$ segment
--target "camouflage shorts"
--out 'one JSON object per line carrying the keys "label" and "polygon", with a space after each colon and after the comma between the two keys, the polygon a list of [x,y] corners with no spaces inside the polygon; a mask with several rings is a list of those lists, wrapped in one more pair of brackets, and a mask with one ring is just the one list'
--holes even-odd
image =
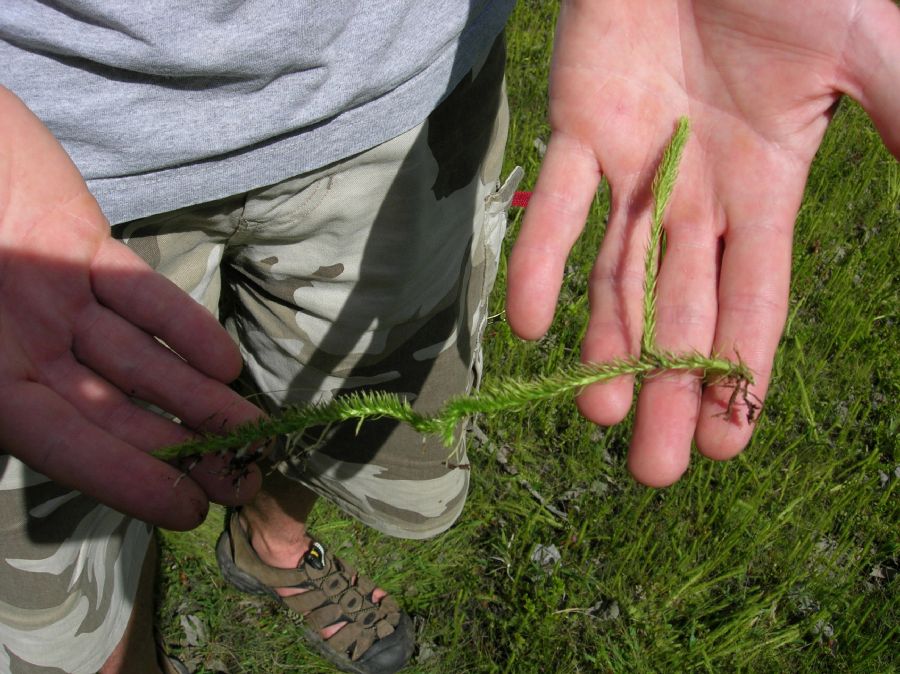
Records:
{"label": "camouflage shorts", "polygon": [[[498,181],[507,126],[501,59],[488,62],[475,78],[462,83],[423,125],[366,152],[308,174],[241,195],[128,223],[118,230],[123,242],[219,316],[240,346],[246,364],[241,386],[272,411],[285,404],[326,400],[342,392],[372,389],[401,393],[420,411],[437,410],[448,398],[472,386],[485,314],[485,297],[492,286],[515,179],[500,188]],[[278,468],[371,526],[396,536],[427,537],[446,529],[461,511],[467,486],[467,471],[447,467],[448,451],[437,438],[424,439],[398,423],[384,421],[333,428],[324,439],[309,435],[316,448],[300,457],[280,457]],[[454,456],[463,461],[465,449],[458,447]]]}
{"label": "camouflage shorts", "polygon": [[[508,208],[521,171],[499,184],[507,124],[501,40],[486,62],[458,86],[422,125],[380,146],[314,172],[244,194],[135,221],[115,227],[113,233],[218,316],[239,343],[246,365],[240,384],[272,410],[290,403],[326,400],[339,393],[367,388],[400,393],[422,411],[435,411],[448,398],[474,386],[480,363],[480,341],[486,318],[486,299],[494,281]],[[2,541],[6,563],[0,576],[0,671],[27,672],[94,671],[110,652],[124,627],[150,533],[148,527],[56,487],[9,457],[7,492],[0,482],[0,508],[8,515]],[[331,428],[302,456],[275,456],[278,469],[371,526],[392,535],[415,538],[430,537],[448,528],[462,511],[468,485],[468,472],[447,464],[451,451],[434,438],[425,439],[393,422]],[[45,512],[58,514],[44,542],[37,533]],[[31,592],[52,574],[58,582],[44,592]],[[74,652],[96,654],[70,670]],[[453,448],[455,463],[465,462],[465,447]],[[58,508],[71,501],[81,509]]]}
{"label": "camouflage shorts", "polygon": [[48,480],[9,455],[0,456],[0,547],[2,558],[0,574],[0,671],[15,674],[90,674],[97,671],[121,639],[129,619],[145,554],[152,535],[151,527]]}

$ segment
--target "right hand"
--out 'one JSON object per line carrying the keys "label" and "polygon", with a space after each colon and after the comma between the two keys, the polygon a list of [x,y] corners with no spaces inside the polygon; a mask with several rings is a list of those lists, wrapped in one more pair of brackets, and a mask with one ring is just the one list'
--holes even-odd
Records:
{"label": "right hand", "polygon": [[[640,353],[646,246],[650,229],[651,185],[659,159],[680,115],[690,116],[692,130],[665,222],[666,246],[658,276],[656,345],[674,353],[714,354],[744,362],[754,373],[753,397],[764,399],[787,312],[793,230],[809,168],[841,93],[854,96],[871,116],[889,149],[900,158],[900,12],[889,0],[752,0],[569,0],[563,4],[557,28],[550,85],[550,141],[534,191],[509,260],[507,319],[517,335],[533,340],[543,335],[551,323],[569,250],[581,232],[602,175],[608,180],[612,201],[609,220],[589,283],[590,314],[581,355],[586,362],[606,362]],[[632,474],[645,485],[664,486],[675,482],[689,465],[692,441],[707,458],[729,459],[746,447],[755,425],[731,407],[732,387],[703,384],[694,372],[646,378],[639,392],[628,462]],[[586,388],[577,399],[586,418],[603,426],[620,422],[632,407],[633,380],[625,376]]]}
{"label": "right hand", "polygon": [[[78,490],[119,511],[169,529],[186,530],[202,523],[211,500],[230,505],[248,501],[260,487],[260,472],[253,466],[241,477],[239,490],[224,458],[206,458],[189,472],[149,456],[151,450],[191,438],[193,429],[215,432],[258,418],[263,413],[225,385],[239,374],[242,362],[236,346],[210,313],[109,235],[109,225],[74,164],[48,130],[16,97],[0,87],[0,298],[0,448],[59,484]],[[181,425],[136,404],[133,399],[149,402],[183,421]]]}

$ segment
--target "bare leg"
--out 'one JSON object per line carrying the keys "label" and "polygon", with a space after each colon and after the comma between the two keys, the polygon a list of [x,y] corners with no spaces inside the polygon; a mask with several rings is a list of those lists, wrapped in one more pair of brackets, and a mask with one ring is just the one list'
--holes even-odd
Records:
{"label": "bare leg", "polygon": [[306,520],[318,496],[299,483],[287,479],[277,471],[272,471],[266,475],[261,489],[253,501],[242,508],[241,516],[253,547],[261,559],[269,565],[281,568],[295,568],[309,547],[312,539],[306,533]]}
{"label": "bare leg", "polygon": [[154,610],[154,582],[158,560],[158,547],[154,537],[151,542],[144,560],[135,599],[134,607],[123,637],[98,674],[162,674],[158,662],[153,632]]}

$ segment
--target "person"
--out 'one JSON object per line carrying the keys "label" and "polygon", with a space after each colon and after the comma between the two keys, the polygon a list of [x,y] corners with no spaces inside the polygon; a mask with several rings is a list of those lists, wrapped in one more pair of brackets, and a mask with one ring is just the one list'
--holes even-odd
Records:
{"label": "person", "polygon": [[[341,429],[306,439],[311,451],[296,460],[273,448],[271,475],[251,467],[236,489],[226,456],[173,467],[147,456],[153,448],[255,419],[263,412],[236,391],[260,391],[265,409],[365,386],[400,391],[425,408],[476,383],[484,294],[490,289],[505,210],[516,184],[499,178],[505,127],[502,30],[509,2],[277,5],[234,2],[210,8],[171,1],[165,8],[113,9],[88,0],[18,1],[0,9],[2,81],[0,100],[0,446],[4,451],[0,496],[4,515],[0,668],[13,672],[157,672],[147,591],[153,559],[150,524],[185,530],[204,520],[209,499],[232,507],[216,552],[226,578],[243,590],[278,595],[309,621],[308,636],[347,671],[396,671],[413,647],[407,617],[375,584],[344,565],[306,531],[306,518],[318,493],[361,520],[395,536],[430,537],[449,527],[462,509],[468,474],[441,464],[446,454],[384,423],[355,438]],[[551,140],[509,266],[508,321],[522,338],[537,339],[549,326],[568,250],[579,234],[601,175],[612,185],[613,211],[591,280],[591,315],[582,355],[590,362],[637,350],[650,179],[677,117],[688,114],[694,128],[667,220],[668,247],[659,276],[658,339],[665,348],[740,355],[757,374],[753,394],[763,399],[786,309],[792,228],[809,166],[839,96],[849,93],[869,112],[890,151],[900,156],[900,11],[888,0],[656,2],[569,0],[560,11],[550,83]],[[652,486],[670,485],[686,470],[692,440],[711,459],[729,459],[745,446],[753,429],[736,418],[722,421],[728,393],[686,375],[657,378],[641,387],[628,463],[637,480]],[[579,409],[596,424],[616,424],[631,405],[632,382],[623,378],[583,391]]]}

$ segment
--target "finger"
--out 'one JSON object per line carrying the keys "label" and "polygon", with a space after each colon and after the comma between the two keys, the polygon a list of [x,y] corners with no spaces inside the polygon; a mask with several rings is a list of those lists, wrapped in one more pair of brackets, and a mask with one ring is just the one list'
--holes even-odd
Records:
{"label": "finger", "polygon": [[137,404],[115,387],[85,366],[72,359],[60,359],[47,370],[48,377],[53,379],[53,389],[76,409],[85,418],[126,444],[131,445],[145,452],[149,452],[159,447],[184,442],[194,435],[189,429],[173,420]]}
{"label": "finger", "polygon": [[542,336],[551,324],[562,281],[566,258],[583,228],[600,180],[600,170],[593,152],[574,138],[556,131],[551,136],[538,180],[523,221],[520,233],[510,255],[508,271],[507,316],[514,333],[525,339],[536,339]]}
{"label": "finger", "polygon": [[728,195],[725,215],[727,222],[718,291],[718,315],[713,349],[716,354],[744,362],[752,371],[756,381],[750,388],[748,401],[737,397],[737,408],[732,402],[733,389],[722,386],[709,386],[704,394],[695,439],[701,453],[713,459],[728,459],[739,453],[747,444],[753,431],[753,425],[747,416],[747,404],[765,399],[776,349],[786,317],[791,266],[791,248],[794,226],[809,168],[809,163],[768,148],[757,153],[750,165],[755,168],[753,175],[724,177],[730,184],[721,186],[720,193]]}
{"label": "finger", "polygon": [[841,87],[857,100],[871,117],[886,145],[895,157],[900,158],[900,126],[897,122],[900,117],[900,87],[896,86],[900,78],[900,8],[888,0],[864,0],[857,9],[850,36],[845,40],[846,50],[844,57],[845,68],[840,71],[846,76],[846,81],[840,83]]}
{"label": "finger", "polygon": [[[685,195],[692,185],[686,180],[673,207],[667,229],[667,245],[658,276],[657,309],[655,344],[659,349],[676,354],[709,353],[715,332],[718,253],[718,233],[711,210],[698,207],[702,202],[700,194]],[[700,403],[701,381],[696,372],[665,372],[645,380],[639,395],[633,435],[628,460],[629,468],[637,480],[650,486],[666,486],[675,482],[688,467]]]}
{"label": "finger", "polygon": [[80,361],[129,396],[148,402],[179,418],[191,429],[218,432],[255,419],[261,415],[261,411],[227,386],[197,370],[149,335],[107,308],[94,304],[87,307],[82,311],[74,328],[73,352]]}
{"label": "finger", "polygon": [[103,245],[94,259],[91,270],[92,287],[99,300],[112,310],[150,334],[161,339],[196,369],[220,381],[229,382],[237,377],[242,367],[240,354],[235,344],[213,315],[173,283],[153,270],[134,253],[118,241],[109,239]]}
{"label": "finger", "polygon": [[168,529],[185,530],[195,527],[203,521],[208,511],[208,500],[200,487],[190,480],[180,479],[181,471],[120,441],[83,418],[76,409],[52,391],[39,384],[25,383],[4,391],[4,423],[0,425],[0,446],[14,454],[32,468],[63,486],[78,490],[120,512]]}
{"label": "finger", "polygon": [[[119,390],[87,368],[72,360],[59,360],[48,372],[55,382],[54,389],[73,406],[84,418],[126,444],[148,453],[158,448],[183,442],[196,437],[187,428],[171,419],[134,402]],[[231,454],[208,456],[198,459],[189,458],[176,464],[178,468],[189,472],[190,478],[202,488],[210,500],[226,505],[238,505],[247,501],[258,491],[261,481],[259,470],[253,465],[236,472],[230,468]]]}
{"label": "finger", "polygon": [[[781,211],[757,221],[746,219],[740,225],[730,226],[726,236],[719,287],[719,314],[713,350],[719,355],[746,363],[754,375],[755,383],[750,389],[752,403],[761,402],[765,398],[775,354],[787,314],[791,261],[791,238],[799,201],[783,201]],[[697,446],[701,453],[713,459],[728,459],[739,453],[747,444],[753,431],[753,423],[747,419],[747,402],[737,398],[737,408],[731,403],[733,390],[725,386],[709,386],[704,394],[696,436]],[[802,190],[802,182],[794,187],[799,195]]]}
{"label": "finger", "polygon": [[[609,362],[637,354],[640,348],[641,328],[641,308],[644,292],[644,256],[649,228],[649,215],[646,208],[636,211],[634,205],[639,199],[627,198],[617,199],[618,194],[633,194],[638,191],[635,183],[630,182],[625,186],[616,183],[609,223],[590,279],[590,318],[583,341],[581,359],[585,362]],[[603,425],[611,425],[619,422],[627,415],[632,403],[634,379],[630,376],[622,376],[609,381],[587,387],[577,398],[579,410],[590,421]]]}

